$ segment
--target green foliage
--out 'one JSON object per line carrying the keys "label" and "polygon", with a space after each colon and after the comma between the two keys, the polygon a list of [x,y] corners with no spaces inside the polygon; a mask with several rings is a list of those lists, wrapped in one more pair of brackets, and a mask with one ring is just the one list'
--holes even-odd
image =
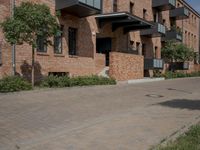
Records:
{"label": "green foliage", "polygon": [[31,90],[32,88],[31,84],[27,81],[20,77],[16,76],[8,76],[10,77],[6,77],[0,80],[0,91],[1,93],[12,92],[26,90]]}
{"label": "green foliage", "polygon": [[[1,25],[2,28],[5,36],[7,40],[10,44],[23,44],[23,42],[25,42],[34,47],[36,47],[36,42],[37,36],[41,36],[46,38],[47,39],[52,36],[56,34],[58,29],[58,25],[56,19],[56,17],[52,15],[51,14],[49,7],[44,4],[37,4],[30,2],[22,2],[20,6],[16,7],[15,10],[14,16],[6,19]],[[52,43],[48,40],[47,41],[46,40],[47,44],[48,44]]]}
{"label": "green foliage", "polygon": [[49,88],[56,87],[68,87],[79,86],[83,86],[100,85],[112,85],[116,84],[116,82],[115,80],[103,77],[93,76],[77,77],[70,78],[66,76],[60,76],[62,77],[54,76],[48,76],[41,82],[41,86],[44,87],[51,87]]}
{"label": "green foliage", "polygon": [[192,61],[194,58],[194,53],[193,49],[188,48],[188,47],[181,43],[177,43],[173,41],[169,41],[169,43],[168,41],[164,48],[162,48],[162,56],[165,60],[167,62],[179,62]]}
{"label": "green foliage", "polygon": [[184,135],[178,138],[175,142],[171,142],[165,147],[161,147],[154,149],[157,150],[199,150],[200,148],[200,125],[195,125],[197,126],[194,126]]}
{"label": "green foliage", "polygon": [[191,77],[200,77],[200,71],[198,72],[187,73],[181,72],[176,72],[168,71],[164,74],[158,73],[154,73],[154,77],[164,77],[167,79],[184,78]]}

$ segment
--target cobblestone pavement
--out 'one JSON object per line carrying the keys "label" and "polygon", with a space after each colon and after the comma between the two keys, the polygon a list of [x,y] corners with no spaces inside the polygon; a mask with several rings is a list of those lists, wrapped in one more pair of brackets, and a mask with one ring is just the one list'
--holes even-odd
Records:
{"label": "cobblestone pavement", "polygon": [[95,87],[71,88],[35,91],[27,92],[23,92],[12,94],[0,94],[0,150],[90,150],[146,150],[190,123],[197,122],[200,118],[200,78],[192,78],[190,79],[181,79],[142,84],[132,85],[103,86]]}

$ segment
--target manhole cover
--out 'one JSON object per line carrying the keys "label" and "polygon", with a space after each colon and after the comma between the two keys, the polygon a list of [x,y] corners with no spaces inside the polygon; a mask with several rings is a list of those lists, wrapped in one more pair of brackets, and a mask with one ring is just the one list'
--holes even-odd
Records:
{"label": "manhole cover", "polygon": [[161,98],[165,96],[154,94],[149,94],[145,96],[148,96],[146,97],[157,98]]}

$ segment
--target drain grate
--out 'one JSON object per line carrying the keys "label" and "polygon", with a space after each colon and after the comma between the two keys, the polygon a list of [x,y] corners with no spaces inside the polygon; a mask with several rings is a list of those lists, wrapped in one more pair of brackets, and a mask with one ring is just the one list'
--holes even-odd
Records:
{"label": "drain grate", "polygon": [[165,97],[163,95],[153,94],[150,94],[146,95],[147,97],[156,98],[160,98]]}

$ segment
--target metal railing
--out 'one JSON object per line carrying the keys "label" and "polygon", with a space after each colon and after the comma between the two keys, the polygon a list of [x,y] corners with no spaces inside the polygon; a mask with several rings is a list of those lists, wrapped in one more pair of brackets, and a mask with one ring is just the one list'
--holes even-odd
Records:
{"label": "metal railing", "polygon": [[101,6],[102,0],[79,0],[79,2],[83,3],[89,6],[99,9],[101,9]]}
{"label": "metal railing", "polygon": [[176,0],[169,0],[169,3],[173,5],[174,6],[176,6]]}

